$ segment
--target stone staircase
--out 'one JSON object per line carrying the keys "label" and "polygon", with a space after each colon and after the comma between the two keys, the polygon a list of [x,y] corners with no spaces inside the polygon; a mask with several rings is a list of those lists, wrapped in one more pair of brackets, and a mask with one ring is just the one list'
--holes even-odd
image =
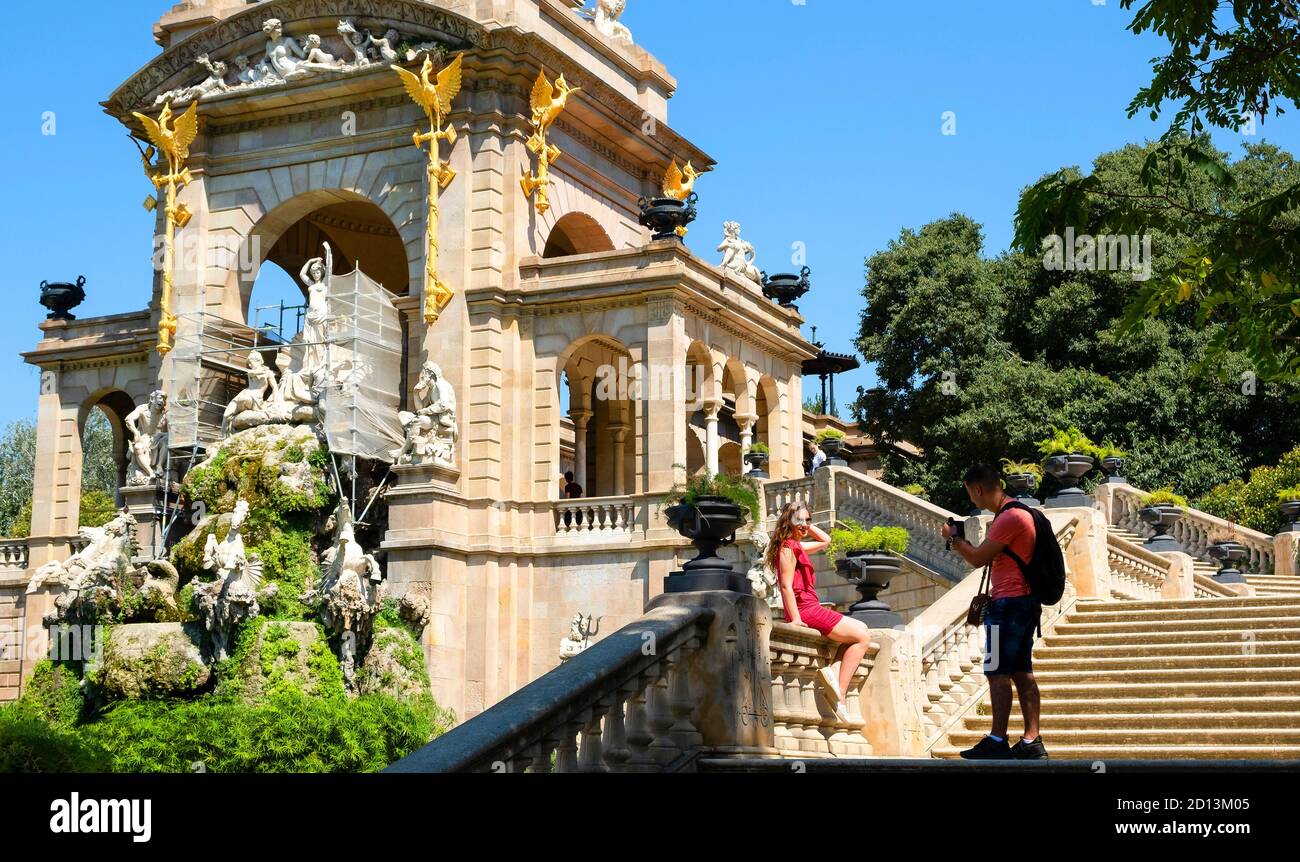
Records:
{"label": "stone staircase", "polygon": [[[1300,759],[1300,596],[1169,601],[1080,601],[1035,648],[1035,671],[1043,698],[1042,735],[1051,756],[1060,759]],[[987,691],[979,702],[932,751],[934,757],[952,759],[991,729]],[[1013,742],[1023,731],[1018,705],[1014,703],[1010,728]]]}
{"label": "stone staircase", "polygon": [[[1279,597],[1300,599],[1300,577],[1289,577],[1270,574],[1253,574],[1247,573],[1245,577],[1248,584],[1254,588],[1258,597]],[[1140,545],[1147,541],[1145,536],[1112,524],[1108,528],[1109,532],[1130,542]],[[1216,563],[1193,556],[1193,565],[1197,573],[1211,578],[1220,569]]]}

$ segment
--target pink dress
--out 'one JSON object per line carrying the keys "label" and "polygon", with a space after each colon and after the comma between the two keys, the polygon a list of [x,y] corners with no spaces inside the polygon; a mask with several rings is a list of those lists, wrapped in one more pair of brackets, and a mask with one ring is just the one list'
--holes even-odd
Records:
{"label": "pink dress", "polygon": [[[796,603],[802,622],[815,629],[824,636],[828,636],[830,632],[842,618],[842,614],[822,606],[815,590],[816,585],[814,567],[800,541],[796,539],[788,539],[784,544],[792,549],[795,556],[795,571],[792,585]],[[786,622],[792,621],[792,617],[788,609],[784,609]]]}

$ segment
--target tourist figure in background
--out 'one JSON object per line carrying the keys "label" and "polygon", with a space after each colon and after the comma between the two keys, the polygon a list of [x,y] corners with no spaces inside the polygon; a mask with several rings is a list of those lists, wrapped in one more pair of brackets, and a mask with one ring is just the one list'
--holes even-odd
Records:
{"label": "tourist figure in background", "polygon": [[848,721],[846,698],[852,678],[870,645],[870,630],[862,622],[822,606],[817,594],[814,567],[808,555],[825,551],[831,539],[824,531],[812,524],[808,509],[801,502],[791,502],[784,507],[771,537],[767,552],[767,564],[777,573],[777,584],[787,622],[812,628],[839,644],[833,663],[819,670],[819,677],[840,721]]}
{"label": "tourist figure in background", "polygon": [[[576,482],[574,472],[572,471],[566,471],[563,478],[563,482],[562,495],[564,499],[581,499],[584,495],[584,491],[583,486]],[[566,526],[572,525],[573,515],[571,511],[565,511],[565,522]],[[577,523],[582,524],[582,512],[577,512]]]}
{"label": "tourist figure in background", "polygon": [[810,443],[810,449],[812,456],[810,473],[815,473],[815,471],[826,463],[827,457],[816,442]]}
{"label": "tourist figure in background", "polygon": [[[974,568],[989,567],[990,597],[984,619],[986,637],[984,672],[989,682],[993,713],[991,733],[970,749],[960,752],[965,759],[1040,759],[1048,756],[1039,734],[1040,694],[1032,669],[1032,651],[1042,609],[1021,569],[1034,556],[1036,536],[1033,515],[1005,492],[999,469],[984,463],[969,469],[962,479],[969,497],[976,508],[996,513],[987,538],[977,548],[949,524],[942,528],[942,536],[949,541],[950,547]],[[1011,747],[1007,739],[1013,683],[1019,698],[1025,728],[1021,740]]]}

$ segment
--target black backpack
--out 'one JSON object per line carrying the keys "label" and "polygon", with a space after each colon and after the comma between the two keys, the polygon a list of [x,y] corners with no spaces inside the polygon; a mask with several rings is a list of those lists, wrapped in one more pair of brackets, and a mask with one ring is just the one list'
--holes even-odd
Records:
{"label": "black backpack", "polygon": [[1024,561],[1008,547],[1003,550],[1019,566],[1035,598],[1043,605],[1056,605],[1061,599],[1064,592],[1066,577],[1064,558],[1050,521],[1042,511],[1012,500],[996,514],[994,520],[1004,512],[1013,508],[1025,509],[1033,518],[1035,533],[1034,551],[1029,561]]}

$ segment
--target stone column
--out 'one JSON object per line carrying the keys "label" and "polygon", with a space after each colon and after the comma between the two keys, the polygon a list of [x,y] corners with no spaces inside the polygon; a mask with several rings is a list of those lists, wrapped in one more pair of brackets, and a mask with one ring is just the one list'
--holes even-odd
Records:
{"label": "stone column", "polygon": [[128,486],[118,489],[124,506],[136,521],[136,539],[139,555],[150,560],[155,559],[163,553],[162,522],[160,511],[161,486],[152,484],[141,486]]}
{"label": "stone column", "polygon": [[703,406],[706,420],[706,467],[710,476],[718,475],[719,469],[719,446],[718,423],[722,402],[718,401],[706,401]]}
{"label": "stone column", "polygon": [[611,434],[613,446],[613,496],[619,497],[627,495],[625,471],[625,445],[627,434],[632,428],[626,424],[616,424],[607,427]]}
{"label": "stone column", "polygon": [[1297,546],[1300,542],[1300,532],[1284,532],[1275,536],[1274,541],[1274,554],[1275,566],[1274,573],[1279,576],[1288,577],[1294,577],[1297,573]]}
{"label": "stone column", "polygon": [[748,473],[750,469],[748,463],[743,460],[743,455],[748,453],[753,443],[753,432],[758,419],[757,415],[751,414],[738,414],[733,417],[739,426],[741,439],[742,461],[742,473]]}
{"label": "stone column", "polygon": [[582,486],[584,495],[589,495],[589,490],[587,484],[587,426],[593,416],[593,411],[583,408],[571,410],[570,416],[575,428],[575,481]]}

